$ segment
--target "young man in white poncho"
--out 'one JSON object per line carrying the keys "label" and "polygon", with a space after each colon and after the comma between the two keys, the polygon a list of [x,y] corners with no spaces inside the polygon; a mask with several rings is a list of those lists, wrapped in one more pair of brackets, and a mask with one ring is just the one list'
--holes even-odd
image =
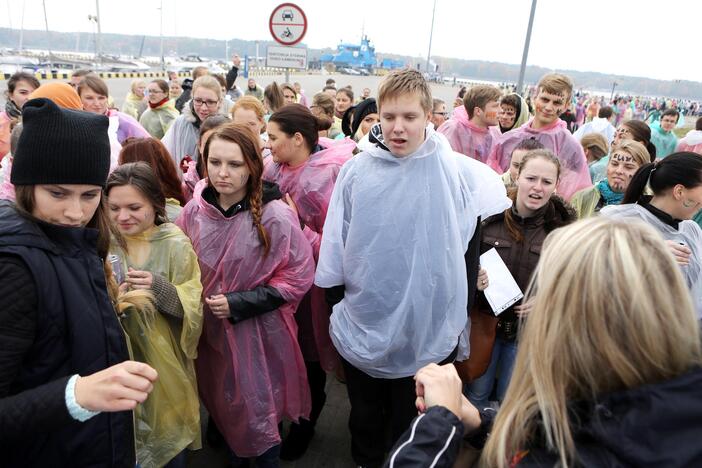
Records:
{"label": "young man in white poncho", "polygon": [[[501,212],[511,205],[499,176],[487,166],[453,151],[445,137],[434,131],[430,121],[432,114],[432,97],[428,84],[419,72],[412,70],[391,72],[379,87],[378,102],[381,122],[370,131],[375,147],[358,155],[344,165],[338,177],[327,214],[315,283],[327,290],[329,302],[336,302],[331,319],[330,334],[344,365],[351,408],[349,425],[352,437],[352,454],[356,464],[366,467],[381,466],[388,446],[400,437],[416,414],[414,374],[427,363],[453,362],[459,347],[459,336],[466,333],[469,289],[474,292],[477,274],[477,261],[466,254],[482,218]],[[386,441],[386,424],[391,424],[392,440]]]}

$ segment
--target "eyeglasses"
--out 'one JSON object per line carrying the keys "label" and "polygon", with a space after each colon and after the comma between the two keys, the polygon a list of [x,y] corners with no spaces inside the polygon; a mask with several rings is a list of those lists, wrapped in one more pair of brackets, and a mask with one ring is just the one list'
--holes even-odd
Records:
{"label": "eyeglasses", "polygon": [[433,115],[439,115],[445,117],[443,118],[447,118],[449,114],[448,112],[432,112]]}
{"label": "eyeglasses", "polygon": [[623,127],[616,130],[616,134],[621,136],[630,134],[630,132],[627,128],[623,128]]}
{"label": "eyeglasses", "polygon": [[205,100],[198,98],[194,98],[193,101],[194,105],[198,106],[202,106],[205,105],[208,107],[212,107],[216,106],[219,102],[219,100]]}
{"label": "eyeglasses", "polygon": [[151,94],[164,94],[164,92],[162,90],[158,89],[148,89],[148,93]]}

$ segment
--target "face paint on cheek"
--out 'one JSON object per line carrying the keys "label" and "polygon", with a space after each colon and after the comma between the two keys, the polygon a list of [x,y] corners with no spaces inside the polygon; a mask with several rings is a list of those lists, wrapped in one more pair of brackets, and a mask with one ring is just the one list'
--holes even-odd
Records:
{"label": "face paint on cheek", "polygon": [[487,119],[493,119],[497,118],[498,113],[494,111],[487,111],[485,115]]}

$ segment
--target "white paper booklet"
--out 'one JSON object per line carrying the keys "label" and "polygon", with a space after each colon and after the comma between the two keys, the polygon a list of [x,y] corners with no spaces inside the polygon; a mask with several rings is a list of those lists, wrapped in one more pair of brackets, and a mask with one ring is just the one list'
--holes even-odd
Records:
{"label": "white paper booklet", "polygon": [[480,256],[480,266],[487,271],[489,286],[483,291],[495,315],[498,315],[524,297],[524,296],[511,273],[504,262],[494,247]]}

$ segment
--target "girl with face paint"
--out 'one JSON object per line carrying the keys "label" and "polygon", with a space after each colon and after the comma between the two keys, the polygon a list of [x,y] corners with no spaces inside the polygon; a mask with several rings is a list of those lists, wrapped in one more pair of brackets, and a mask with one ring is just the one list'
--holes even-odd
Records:
{"label": "girl with face paint", "polygon": [[148,291],[153,295],[155,307],[145,307],[140,311],[127,314],[122,321],[136,359],[149,364],[159,372],[160,380],[154,385],[153,398],[135,410],[137,457],[142,465],[161,466],[185,459],[185,449],[200,440],[200,414],[194,363],[203,322],[201,299],[202,290],[199,265],[190,241],[178,227],[168,221],[166,214],[166,200],[155,174],[145,162],[122,164],[110,174],[105,190],[110,220],[123,239],[123,243],[113,242],[110,250],[121,262],[125,280],[120,286],[121,291],[137,290]]}
{"label": "girl with face paint", "polygon": [[[615,132],[612,147],[625,140],[633,140],[644,145],[650,156],[650,163],[657,159],[656,146],[651,141],[651,129],[647,124],[639,120],[629,120],[619,125]],[[606,178],[606,171],[609,161],[609,155],[607,155],[590,166],[590,171],[593,183],[596,184]]]}
{"label": "girl with face paint", "polygon": [[581,145],[566,128],[566,123],[559,119],[559,115],[563,112],[570,101],[573,90],[573,84],[569,77],[559,74],[548,74],[541,79],[538,85],[538,93],[534,101],[535,115],[526,124],[503,135],[501,139],[493,145],[487,164],[501,174],[508,170],[512,151],[525,138],[535,138],[560,159],[562,171],[559,192],[567,202],[574,193],[592,185],[584,152]]}
{"label": "girl with face paint", "polygon": [[[538,149],[527,152],[520,165],[514,188],[507,193],[515,204],[502,213],[488,218],[483,222],[481,234],[481,253],[494,248],[506,264],[520,287],[524,292],[539,259],[542,244],[550,231],[576,220],[574,211],[555,194],[560,178],[560,162],[549,149]],[[472,404],[480,408],[486,407],[494,386],[495,378],[498,377],[497,399],[501,402],[508,387],[517,350],[516,338],[519,326],[519,319],[527,316],[532,306],[528,303],[523,303],[510,307],[496,318],[483,294],[479,294],[476,304],[478,310],[471,314],[471,333],[478,333],[489,338],[472,347],[468,363],[472,373],[467,395]],[[490,272],[481,269],[478,279],[477,289],[483,292],[489,285]]]}
{"label": "girl with face paint", "polygon": [[[692,218],[702,210],[702,159],[697,153],[679,152],[653,163],[648,163],[641,166],[631,179],[621,204],[602,208],[601,215],[619,219],[629,219],[643,221],[653,226],[667,242],[687,281],[697,311],[698,319],[702,317],[702,229]],[[649,186],[652,196],[646,193]]]}
{"label": "girl with face paint", "polygon": [[452,118],[442,124],[437,131],[447,137],[453,150],[482,162],[486,162],[493,145],[500,138],[500,131],[498,125],[498,116],[500,112],[500,102],[501,92],[497,87],[486,85],[478,85],[471,88],[464,96],[463,106],[456,108],[453,113]]}
{"label": "girl with face paint", "polygon": [[620,204],[632,178],[639,168],[650,161],[650,155],[642,144],[632,140],[623,140],[617,145],[613,146],[607,168],[607,177],[594,186],[583,190],[575,194],[571,200],[571,205],[575,208],[579,219],[591,216],[606,206]]}

